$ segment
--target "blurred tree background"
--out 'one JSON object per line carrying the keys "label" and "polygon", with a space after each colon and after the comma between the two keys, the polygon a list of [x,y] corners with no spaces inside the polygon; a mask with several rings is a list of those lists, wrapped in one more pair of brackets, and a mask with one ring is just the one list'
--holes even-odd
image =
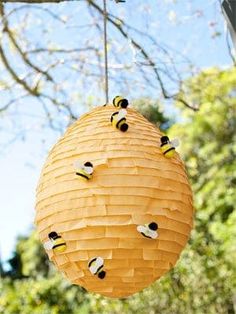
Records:
{"label": "blurred tree background", "polygon": [[[95,313],[180,314],[236,314],[236,214],[234,210],[236,199],[235,193],[236,177],[236,134],[236,76],[235,59],[228,41],[228,48],[233,67],[211,68],[207,69],[203,62],[196,65],[197,57],[191,55],[196,49],[189,49],[190,45],[197,42],[206,45],[205,33],[198,33],[199,20],[208,20],[207,9],[214,2],[220,8],[220,1],[183,1],[167,0],[159,2],[157,9],[155,1],[127,0],[125,6],[116,6],[115,1],[109,1],[108,35],[110,93],[121,93],[130,97],[133,105],[149,120],[160,127],[172,138],[178,137],[182,143],[178,150],[185,161],[194,193],[196,211],[195,226],[188,244],[175,268],[169,273],[144,291],[126,299],[114,300],[88,293],[82,288],[73,286],[62,277],[48,260],[35,232],[18,238],[12,257],[7,264],[0,263],[0,314],[91,314]],[[0,86],[0,131],[4,139],[0,139],[0,152],[13,143],[28,138],[39,147],[38,139],[42,139],[41,148],[43,154],[51,144],[51,133],[59,134],[88,107],[103,104],[103,78],[104,72],[102,44],[102,1],[87,0],[57,5],[47,4],[29,5],[34,0],[27,0],[25,4],[0,3],[0,67],[1,71]],[[222,36],[218,21],[212,19],[208,22],[208,31],[215,42],[217,51],[222,55],[217,38]],[[205,50],[207,64],[213,56]],[[184,33],[185,43],[179,34]],[[175,117],[170,117],[173,110]]]}
{"label": "blurred tree background", "polygon": [[199,111],[191,111],[180,103],[175,103],[182,119],[174,124],[165,117],[155,102],[149,99],[140,99],[133,103],[151,122],[160,125],[172,138],[176,135],[181,141],[180,152],[186,163],[195,197],[196,214],[195,226],[188,245],[174,269],[163,278],[141,292],[129,298],[120,300],[114,300],[88,293],[80,287],[72,286],[56,272],[45,256],[42,246],[38,241],[34,232],[28,237],[19,238],[13,258],[9,261],[10,269],[5,272],[1,266],[0,299],[0,313],[9,314],[38,314],[128,313],[197,314],[227,314],[236,313],[236,214],[234,207],[236,200],[235,190],[236,178],[236,166],[235,162],[236,148],[236,121],[235,117],[236,107],[236,68],[225,70],[211,68],[184,82],[181,98],[199,105]]}

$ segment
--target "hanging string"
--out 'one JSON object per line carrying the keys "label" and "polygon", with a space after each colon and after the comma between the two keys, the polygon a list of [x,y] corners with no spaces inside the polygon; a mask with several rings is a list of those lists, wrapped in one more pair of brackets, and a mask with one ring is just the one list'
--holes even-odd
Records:
{"label": "hanging string", "polygon": [[103,12],[104,30],[104,53],[105,77],[105,92],[106,104],[110,103],[109,102],[109,90],[108,73],[108,60],[107,43],[107,11],[106,0],[103,0]]}

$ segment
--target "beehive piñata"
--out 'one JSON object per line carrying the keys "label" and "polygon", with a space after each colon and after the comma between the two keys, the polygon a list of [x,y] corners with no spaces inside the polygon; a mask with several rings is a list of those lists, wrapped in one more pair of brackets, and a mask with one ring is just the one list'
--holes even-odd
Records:
{"label": "beehive pi\u00f1ata", "polygon": [[[49,257],[60,271],[74,284],[80,285],[89,291],[96,292],[109,297],[125,297],[141,290],[159,278],[174,266],[189,237],[192,225],[193,211],[192,194],[184,166],[176,152],[172,158],[167,158],[160,147],[163,134],[134,109],[127,107],[126,123],[128,127],[122,132],[115,123],[111,124],[111,116],[117,109],[110,105],[97,108],[84,115],[67,130],[65,134],[52,149],[43,168],[37,190],[36,215],[35,221],[40,237],[46,248]],[[77,166],[79,161],[83,166]]]}

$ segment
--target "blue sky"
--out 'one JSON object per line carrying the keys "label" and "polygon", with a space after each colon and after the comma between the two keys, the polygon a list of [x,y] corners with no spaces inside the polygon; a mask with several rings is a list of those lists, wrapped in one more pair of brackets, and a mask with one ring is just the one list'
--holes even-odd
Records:
{"label": "blue sky", "polygon": [[[16,112],[10,118],[6,115],[0,124],[0,184],[1,188],[0,199],[1,203],[0,216],[0,252],[2,260],[7,260],[11,255],[17,235],[27,235],[33,226],[34,213],[35,191],[41,168],[46,157],[48,150],[57,139],[60,134],[49,129],[48,127],[42,128],[45,118],[35,104],[25,102],[23,112]],[[176,1],[170,0],[165,0],[165,5],[160,6],[160,10],[153,15],[153,21],[159,25],[159,32],[157,33],[150,29],[150,33],[157,38],[166,42],[173,47],[188,54],[199,68],[203,68],[212,66],[227,67],[231,64],[225,40],[225,27],[223,19],[219,11],[217,0],[212,1],[198,0],[187,1],[183,0]],[[129,22],[142,29],[142,23],[146,23],[142,11],[136,12],[132,7],[131,2],[136,2],[127,0],[127,4],[123,5],[119,4],[120,15],[126,17],[125,10],[129,10]],[[20,133],[15,132],[15,120],[25,126],[25,130]],[[156,9],[156,1],[150,0],[146,2],[152,7],[153,6],[152,10]],[[213,39],[214,31],[220,31],[223,35]],[[202,9],[205,17],[197,18],[190,12],[196,12],[193,14],[201,14]],[[32,28],[32,36],[37,36],[37,30]],[[109,2],[109,9],[116,10],[115,6]],[[68,7],[60,6],[58,10],[68,9]],[[81,2],[81,10],[85,10],[85,6]],[[80,112],[85,111],[87,107],[81,107]],[[61,41],[65,40],[64,35],[61,35]],[[75,6],[79,7],[79,1]],[[71,4],[72,9],[75,4]],[[145,6],[141,9],[145,10]]]}

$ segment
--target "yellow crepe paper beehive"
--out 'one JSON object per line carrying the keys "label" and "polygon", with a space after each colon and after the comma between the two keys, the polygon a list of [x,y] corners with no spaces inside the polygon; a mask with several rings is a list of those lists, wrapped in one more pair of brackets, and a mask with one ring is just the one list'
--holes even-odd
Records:
{"label": "yellow crepe paper beehive", "polygon": [[[109,297],[126,297],[145,288],[173,267],[188,239],[192,227],[193,211],[192,194],[184,166],[176,152],[174,158],[166,158],[160,150],[160,138],[163,134],[140,114],[132,108],[127,108],[127,122],[129,126],[127,132],[123,132],[111,126],[110,117],[117,110],[112,106],[97,108],[84,115],[67,130],[65,134],[52,149],[43,168],[37,190],[36,215],[35,221],[41,241],[45,243],[50,232],[57,232],[66,243],[66,249],[62,253],[52,249],[47,251],[49,257],[60,271],[73,283],[80,285],[90,291],[96,292]],[[90,161],[95,168],[90,180],[81,180],[76,174],[74,163],[78,159],[83,162]],[[92,274],[88,266],[89,260],[100,256],[104,261],[103,269],[106,273],[106,277],[102,279]],[[137,231],[137,226],[147,224],[155,221],[158,225],[158,235],[156,239],[147,238]]]}

